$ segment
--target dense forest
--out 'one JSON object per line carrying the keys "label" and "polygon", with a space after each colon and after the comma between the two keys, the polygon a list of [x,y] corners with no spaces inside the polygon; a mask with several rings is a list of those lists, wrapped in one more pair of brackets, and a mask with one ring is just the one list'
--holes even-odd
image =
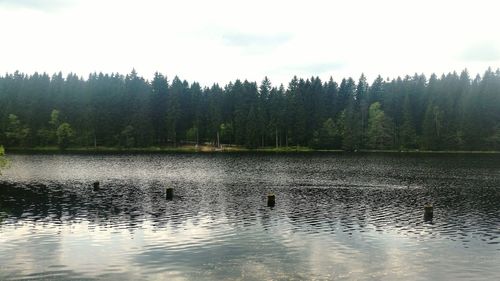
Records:
{"label": "dense forest", "polygon": [[160,73],[156,73],[150,82],[133,71],[129,75],[93,73],[86,80],[72,73],[65,77],[60,73],[52,75],[35,73],[31,76],[17,72],[0,76],[0,143],[7,147],[25,147],[58,146],[63,149],[67,147],[124,147],[177,146],[185,144],[208,143],[215,145],[242,145],[250,148],[265,147],[304,146],[315,148],[352,150],[369,149],[480,150],[500,150],[500,70],[494,71],[488,69],[483,76],[470,77],[467,71],[439,76],[414,75],[390,80],[378,77],[370,84],[363,75],[356,81],[351,78],[342,79],[340,85],[331,78],[326,82],[314,77],[305,80],[294,77],[287,86],[275,86],[265,77],[261,83],[237,80],[224,86],[216,84],[206,88],[195,82],[191,84],[176,77],[170,81]]}

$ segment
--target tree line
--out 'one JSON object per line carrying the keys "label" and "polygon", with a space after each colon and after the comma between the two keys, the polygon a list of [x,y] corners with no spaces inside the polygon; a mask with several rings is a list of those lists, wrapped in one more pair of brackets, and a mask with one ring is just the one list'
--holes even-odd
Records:
{"label": "tree line", "polygon": [[237,80],[224,86],[216,84],[206,87],[174,77],[171,81],[158,72],[151,80],[146,80],[134,71],[126,75],[93,73],[86,80],[72,73],[65,77],[60,73],[52,75],[36,73],[29,75],[17,72],[0,76],[0,143],[8,147],[61,146],[93,147],[98,146],[123,147],[176,146],[188,143],[193,144],[210,143],[216,146],[223,144],[243,145],[250,148],[265,147],[304,146],[321,149],[406,149],[443,150],[500,150],[500,70],[488,70],[482,75],[471,78],[465,69],[459,75],[455,72],[440,76],[434,74],[427,78],[417,74],[389,80],[379,76],[370,85],[363,74],[358,80],[344,77],[339,84],[331,78],[326,82],[316,77],[306,79],[293,78],[287,85],[274,86],[266,76],[261,83]]}

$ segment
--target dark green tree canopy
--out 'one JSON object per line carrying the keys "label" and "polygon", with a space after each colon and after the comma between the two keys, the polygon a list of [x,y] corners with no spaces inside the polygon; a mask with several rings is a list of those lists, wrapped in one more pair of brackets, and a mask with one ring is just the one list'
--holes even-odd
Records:
{"label": "dark green tree canopy", "polygon": [[237,80],[222,87],[217,84],[207,87],[185,81],[176,76],[171,80],[159,73],[155,73],[151,82],[139,76],[135,70],[126,75],[91,73],[86,80],[71,73],[64,77],[61,72],[51,76],[45,73],[26,74],[17,72],[0,76],[0,143],[7,147],[58,146],[62,148],[70,146],[86,147],[101,146],[139,147],[210,143],[215,145],[224,144],[244,145],[250,147],[310,146],[317,148],[356,150],[361,149],[489,150],[500,150],[500,72],[489,69],[482,75],[472,79],[466,69],[459,74],[454,72],[440,76],[433,74],[429,78],[416,74],[385,81],[379,76],[370,84],[363,74],[359,79],[343,78],[338,85],[332,78],[325,82],[315,76],[305,79],[294,76],[287,86],[273,85],[267,76],[258,83],[245,80]]}

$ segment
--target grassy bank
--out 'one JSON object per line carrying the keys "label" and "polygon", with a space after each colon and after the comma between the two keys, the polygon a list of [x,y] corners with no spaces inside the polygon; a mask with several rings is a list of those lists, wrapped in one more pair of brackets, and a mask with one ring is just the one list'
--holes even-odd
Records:
{"label": "grassy bank", "polygon": [[[98,147],[71,147],[62,151],[56,146],[34,147],[29,148],[19,147],[6,148],[6,153],[29,154],[133,154],[156,153],[224,153],[247,152],[278,153],[301,153],[314,152],[321,153],[344,152],[341,150],[314,149],[309,147],[298,146],[300,147],[293,146],[276,148],[277,147],[268,147],[251,149],[243,146],[225,146],[218,148],[208,145],[201,145],[197,146],[191,145],[184,145],[175,147],[168,146],[162,147],[149,147],[131,148],[109,147],[100,146]],[[354,152],[346,152],[344,153],[404,153],[415,154],[419,153],[424,154],[500,154],[500,151],[437,151],[415,150],[359,150]]]}
{"label": "grassy bank", "polygon": [[242,146],[223,146],[219,148],[208,145],[201,145],[197,146],[191,145],[185,145],[174,147],[170,146],[160,147],[156,146],[150,147],[136,147],[132,148],[114,147],[106,147],[102,146],[94,147],[72,147],[62,150],[56,146],[32,147],[11,147],[6,149],[6,153],[31,154],[112,154],[157,153],[218,153],[247,152],[268,152],[279,153],[306,152],[319,151],[306,147],[282,147],[278,148],[272,147],[258,148],[252,149]]}

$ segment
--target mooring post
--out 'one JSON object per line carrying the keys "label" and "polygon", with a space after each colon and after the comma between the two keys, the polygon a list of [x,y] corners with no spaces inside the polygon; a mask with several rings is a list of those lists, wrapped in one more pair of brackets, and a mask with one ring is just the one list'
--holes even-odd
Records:
{"label": "mooring post", "polygon": [[170,188],[166,188],[166,199],[168,200],[172,200],[173,198],[173,188],[169,187]]}
{"label": "mooring post", "polygon": [[270,207],[274,207],[275,205],[275,195],[271,193],[269,195],[268,193],[267,200],[267,206]]}
{"label": "mooring post", "polygon": [[428,203],[424,205],[424,220],[428,221],[433,219],[433,205],[429,203]]}
{"label": "mooring post", "polygon": [[95,181],[93,184],[93,187],[94,191],[100,190],[99,189],[99,185],[100,185],[99,181]]}

